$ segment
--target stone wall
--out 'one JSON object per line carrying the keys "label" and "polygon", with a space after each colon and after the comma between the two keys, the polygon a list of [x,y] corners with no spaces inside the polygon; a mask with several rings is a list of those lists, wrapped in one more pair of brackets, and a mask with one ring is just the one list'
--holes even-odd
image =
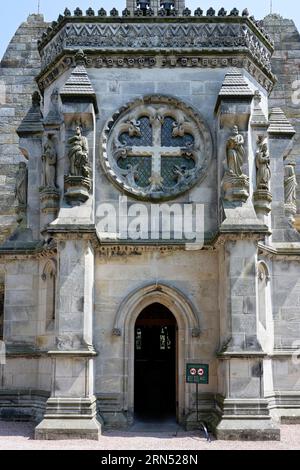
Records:
{"label": "stone wall", "polygon": [[[299,91],[300,87],[299,77],[300,57],[300,35],[293,20],[287,19],[277,14],[267,16],[264,20],[265,26],[275,42],[275,52],[272,59],[272,64],[273,72],[278,77],[278,82],[273,91],[270,97],[270,108],[275,107],[281,107],[288,118],[291,122],[296,131],[294,146],[290,156],[297,161],[298,184],[300,181],[300,95]],[[300,215],[300,185],[298,191],[298,212]]]}
{"label": "stone wall", "polygon": [[0,64],[0,187],[0,242],[6,238],[15,226],[14,192],[17,164],[23,159],[18,146],[19,139],[15,131],[26,114],[31,104],[31,95],[36,88],[35,78],[40,68],[40,60],[37,48],[37,41],[47,26],[42,15],[30,15],[26,22],[22,23],[16,32],[9,45]]}

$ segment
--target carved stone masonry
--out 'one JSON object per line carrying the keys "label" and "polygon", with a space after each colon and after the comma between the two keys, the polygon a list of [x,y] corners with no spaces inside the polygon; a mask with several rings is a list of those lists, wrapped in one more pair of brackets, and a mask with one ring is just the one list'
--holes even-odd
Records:
{"label": "carved stone masonry", "polygon": [[44,144],[42,158],[42,184],[40,188],[41,210],[45,213],[56,213],[59,206],[59,201],[60,193],[56,186],[56,176],[57,156],[57,152],[55,147],[54,138],[53,134],[48,133],[46,143]]}
{"label": "carved stone masonry", "polygon": [[224,200],[231,201],[239,201],[246,202],[249,197],[249,177],[243,173],[242,169],[244,161],[245,152],[244,143],[244,137],[240,134],[237,126],[233,126],[233,133],[227,141],[226,148],[226,154],[225,173],[222,182],[222,187]]}
{"label": "carved stone masonry", "polygon": [[285,204],[285,213],[291,225],[294,226],[295,220],[295,216],[297,212],[297,207],[296,203],[297,199],[296,190],[298,185],[297,182],[295,170],[296,164],[294,161],[288,161],[285,166],[284,182]]}
{"label": "carved stone masonry", "polygon": [[19,164],[19,168],[16,175],[15,196],[17,203],[17,222],[20,224],[25,222],[27,205],[28,185],[28,172],[27,168],[26,163],[22,162]]}
{"label": "carved stone masonry", "polygon": [[194,111],[175,99],[166,97],[153,97],[149,96],[132,103],[121,109],[119,115],[107,124],[102,140],[103,156],[102,163],[109,178],[124,190],[134,196],[148,200],[169,199],[185,192],[206,176],[212,153],[212,141],[210,133],[203,121]]}
{"label": "carved stone masonry", "polygon": [[76,130],[75,135],[68,140],[70,148],[69,147],[68,157],[70,166],[69,175],[65,177],[65,197],[68,203],[74,204],[86,202],[90,198],[91,182],[91,170],[89,160],[89,147],[87,138],[82,135],[81,127],[77,127]]}
{"label": "carved stone masonry", "polygon": [[257,215],[265,216],[270,213],[271,209],[272,196],[270,192],[271,169],[270,168],[270,158],[267,138],[260,134],[257,141],[256,162],[256,190],[254,194],[254,205]]}

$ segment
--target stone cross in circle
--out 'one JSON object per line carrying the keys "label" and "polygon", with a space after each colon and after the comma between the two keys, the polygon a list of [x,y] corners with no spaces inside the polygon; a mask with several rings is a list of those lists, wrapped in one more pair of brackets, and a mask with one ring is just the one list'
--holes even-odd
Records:
{"label": "stone cross in circle", "polygon": [[152,190],[161,190],[162,188],[163,179],[161,175],[162,169],[162,158],[167,157],[178,157],[182,156],[183,150],[181,147],[173,147],[161,146],[162,138],[161,134],[162,128],[162,118],[159,116],[154,117],[156,118],[151,119],[152,126],[153,140],[153,146],[134,146],[127,152],[127,156],[132,157],[142,156],[145,157],[152,157],[152,168],[150,181]]}

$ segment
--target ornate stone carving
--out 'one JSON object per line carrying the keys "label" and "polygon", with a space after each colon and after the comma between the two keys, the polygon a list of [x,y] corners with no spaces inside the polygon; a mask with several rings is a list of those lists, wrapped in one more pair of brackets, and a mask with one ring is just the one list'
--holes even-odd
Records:
{"label": "ornate stone carving", "polygon": [[79,23],[73,22],[63,26],[59,33],[57,33],[49,43],[40,48],[42,60],[42,70],[47,67],[66,49],[78,49],[82,48],[105,49],[113,51],[121,47],[133,51],[137,49],[171,49],[175,51],[183,48],[188,51],[196,48],[221,49],[223,53],[237,47],[246,47],[256,62],[270,74],[271,70],[271,62],[272,46],[267,47],[246,23],[249,19],[244,19],[245,22],[227,23],[224,18],[224,23],[214,22],[201,23],[189,22],[188,17],[184,23],[157,24],[153,22],[133,23],[129,22],[111,23]]}
{"label": "ornate stone carving", "polygon": [[258,148],[256,154],[256,167],[257,171],[256,184],[257,190],[265,190],[269,191],[270,181],[271,177],[270,162],[270,158],[267,139],[263,136],[259,136],[257,143]]}
{"label": "ornate stone carving", "polygon": [[18,170],[16,175],[15,194],[15,198],[17,202],[17,210],[16,208],[17,216],[17,222],[20,224],[25,222],[26,210],[27,206],[28,188],[28,172],[26,164],[24,162],[20,162]]}
{"label": "ornate stone carving", "polygon": [[284,184],[285,206],[285,212],[288,219],[291,225],[294,225],[295,221],[295,216],[297,212],[297,196],[296,191],[298,186],[296,176],[295,170],[296,164],[294,161],[290,161],[285,164]]}
{"label": "ornate stone carving", "polygon": [[227,162],[227,168],[230,174],[237,177],[244,176],[242,172],[243,161],[245,154],[244,144],[244,140],[243,136],[239,134],[239,130],[237,126],[233,126],[233,135],[228,139],[226,148]]}
{"label": "ornate stone carving", "polygon": [[45,144],[43,149],[42,160],[42,184],[40,190],[41,209],[43,213],[56,213],[59,206],[60,193],[56,186],[56,174],[57,156],[57,152],[55,146],[53,135],[49,133],[47,136],[47,140]]}
{"label": "ornate stone carving", "polygon": [[233,133],[227,141],[226,148],[226,154],[225,173],[222,182],[222,187],[224,194],[224,199],[230,201],[246,201],[249,196],[249,179],[247,175],[243,174],[242,168],[243,166],[245,153],[244,142],[244,137],[240,134],[237,126],[233,126]]}
{"label": "ornate stone carving", "polygon": [[22,161],[19,165],[19,168],[16,175],[15,196],[19,207],[26,207],[27,205],[27,197],[28,177],[28,173],[26,164]]}
{"label": "ornate stone carving", "polygon": [[107,175],[123,190],[134,196],[147,200],[168,199],[175,197],[189,189],[206,176],[208,167],[212,154],[212,141],[210,131],[199,116],[192,109],[172,98],[156,96],[150,96],[136,101],[121,109],[107,125],[102,138],[102,162]]}
{"label": "ornate stone carving", "polygon": [[272,194],[271,196],[270,189],[271,172],[270,165],[270,158],[267,138],[260,134],[257,141],[256,162],[256,190],[254,194],[254,205],[257,215],[267,215],[271,210]]}
{"label": "ornate stone carving", "polygon": [[47,135],[47,140],[44,146],[42,158],[42,188],[56,188],[56,174],[57,154],[55,146],[53,140],[53,136],[50,134]]}
{"label": "ornate stone carving", "polygon": [[[214,67],[212,68],[243,67],[254,77],[256,81],[270,93],[273,88],[273,81],[258,67],[250,60],[244,58],[242,54],[238,56],[236,54],[232,55],[228,54],[217,57],[215,56],[188,55],[184,57],[180,55],[176,57],[173,55],[155,56],[134,55],[115,53],[109,56],[105,52],[100,55],[96,55],[91,52],[87,54],[86,67],[97,68],[126,67],[136,67],[140,68],[149,67],[185,67],[189,68],[193,67],[204,68]],[[38,81],[40,89],[44,89],[51,85],[58,77],[68,69],[72,63],[71,57],[63,57],[57,64],[47,69]]]}
{"label": "ornate stone carving", "polygon": [[66,191],[65,196],[66,200],[71,203],[84,202],[88,199],[91,188],[91,170],[89,160],[89,150],[88,141],[86,137],[82,135],[81,128],[77,127],[74,135],[68,140],[69,148],[68,156],[70,167],[69,175],[65,177],[65,187]]}
{"label": "ornate stone carving", "polygon": [[60,351],[68,351],[73,349],[74,347],[74,338],[70,335],[61,335],[56,338],[57,349]]}
{"label": "ornate stone carving", "polygon": [[69,160],[70,164],[70,176],[78,176],[86,178],[90,178],[90,170],[88,154],[89,154],[89,150],[87,138],[82,135],[80,127],[77,127],[75,135],[68,140],[70,147],[68,155]]}

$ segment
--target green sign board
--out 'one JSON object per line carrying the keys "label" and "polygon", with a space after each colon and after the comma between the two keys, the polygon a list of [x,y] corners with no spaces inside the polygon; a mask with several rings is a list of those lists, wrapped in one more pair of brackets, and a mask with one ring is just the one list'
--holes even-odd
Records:
{"label": "green sign board", "polygon": [[209,382],[209,365],[207,364],[187,364],[186,371],[186,382],[189,383],[204,384],[208,384]]}

